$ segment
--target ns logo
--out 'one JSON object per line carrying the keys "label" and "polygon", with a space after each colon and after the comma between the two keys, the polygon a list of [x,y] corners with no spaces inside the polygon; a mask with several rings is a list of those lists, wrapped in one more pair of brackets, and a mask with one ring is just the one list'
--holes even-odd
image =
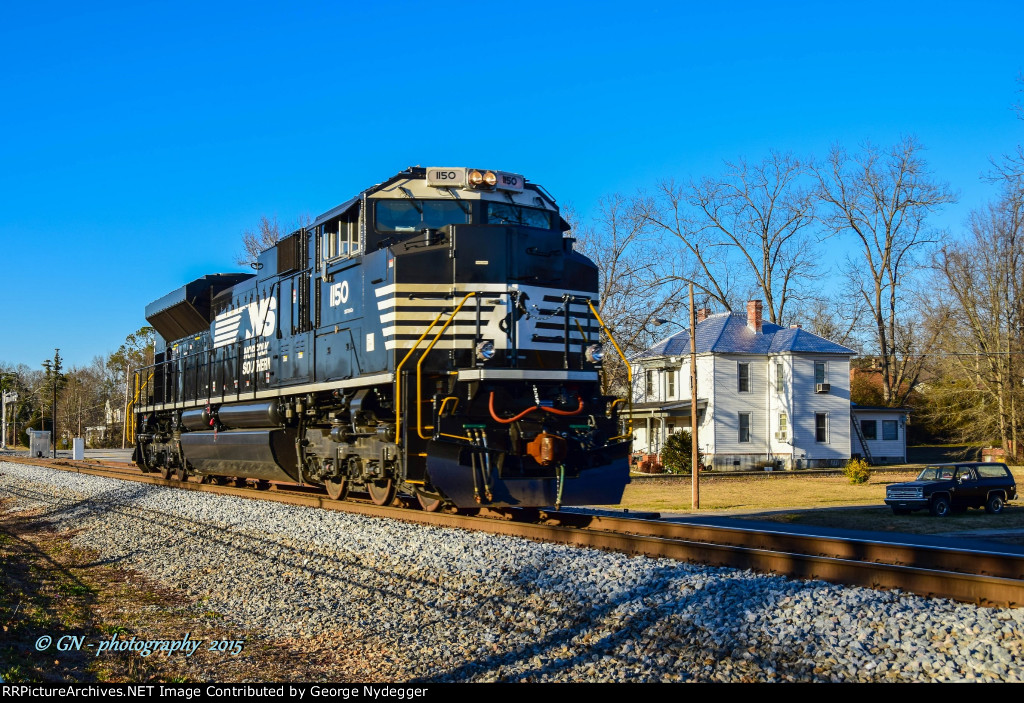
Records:
{"label": "ns logo", "polygon": [[251,339],[257,337],[267,337],[273,334],[277,325],[276,313],[277,309],[277,298],[272,296],[267,298],[261,299],[222,313],[215,318],[213,328],[214,348],[221,347],[239,341],[240,334],[242,339]]}

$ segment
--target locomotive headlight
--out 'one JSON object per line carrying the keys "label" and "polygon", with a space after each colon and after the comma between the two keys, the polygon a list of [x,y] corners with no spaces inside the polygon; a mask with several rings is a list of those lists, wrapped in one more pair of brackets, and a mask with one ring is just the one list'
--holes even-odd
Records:
{"label": "locomotive headlight", "polygon": [[494,172],[488,171],[482,172],[478,170],[472,170],[468,175],[468,181],[471,186],[477,188],[494,188],[498,180],[497,176]]}
{"label": "locomotive headlight", "polygon": [[586,359],[591,363],[599,363],[603,360],[604,352],[602,345],[598,344],[595,344],[588,347],[585,352]]}
{"label": "locomotive headlight", "polygon": [[483,361],[489,361],[494,357],[495,351],[493,342],[489,341],[483,341],[478,344],[476,348],[476,354],[477,358]]}

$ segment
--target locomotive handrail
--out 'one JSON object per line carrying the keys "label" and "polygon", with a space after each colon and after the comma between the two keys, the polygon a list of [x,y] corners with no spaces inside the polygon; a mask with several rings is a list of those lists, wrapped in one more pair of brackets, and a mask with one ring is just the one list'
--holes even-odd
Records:
{"label": "locomotive handrail", "polygon": [[[421,439],[430,439],[432,438],[423,434],[422,417],[421,379],[422,377],[422,365],[427,356],[453,321],[470,297],[478,296],[482,294],[478,292],[473,292],[466,295],[459,304],[452,312],[449,318],[442,327],[436,334],[433,339],[421,355],[417,363],[416,384],[417,412],[417,433]],[[468,438],[458,437],[461,439],[470,439]]]}
{"label": "locomotive handrail", "polygon": [[133,446],[135,442],[136,424],[135,415],[131,410],[137,403],[143,390],[148,387],[150,381],[154,377],[151,371],[144,382],[140,383],[141,372],[145,369],[140,369],[135,372],[134,377],[134,384],[135,388],[131,398],[126,404],[124,420],[124,423],[131,427],[130,432],[126,431],[124,435],[130,435]]}
{"label": "locomotive handrail", "polygon": [[628,434],[610,438],[611,440],[632,438],[633,430],[632,389],[632,374],[631,367],[620,347],[611,333],[590,300],[587,304],[600,325],[617,351],[625,366],[627,374],[627,400],[629,409]]}
{"label": "locomotive handrail", "polygon": [[[207,348],[181,354],[174,358],[156,362],[138,370],[135,375],[150,371],[149,377],[140,387],[140,391],[149,388],[151,396],[156,390],[150,383],[157,369],[164,368],[162,403],[174,405],[188,400],[201,401],[199,387],[201,383],[200,372],[205,370],[205,379],[209,387],[214,381],[211,367],[217,362],[213,358],[217,348]],[[242,339],[219,348],[224,349],[233,348],[235,353],[220,360],[222,362],[234,361],[236,367],[235,380],[240,383],[243,375],[251,377],[253,381],[252,393],[258,392],[255,372],[243,374],[241,361],[243,357],[241,351],[246,342],[252,340]],[[235,400],[239,400],[245,391],[239,386],[228,393],[225,378],[226,363],[219,363],[218,381],[221,387],[218,391],[210,387],[206,395],[206,399],[211,399],[216,395],[223,399],[233,395]],[[195,371],[187,389],[183,376],[188,371]]]}
{"label": "locomotive handrail", "polygon": [[[398,442],[402,443],[401,426],[401,400],[402,396],[401,389],[401,371],[402,367],[415,351],[423,340],[429,333],[445,313],[442,310],[419,337],[396,367],[395,372],[395,380],[396,386],[395,401],[396,405],[395,409],[396,427],[395,434]],[[478,293],[469,293],[461,301],[456,311],[462,307],[469,298]]]}

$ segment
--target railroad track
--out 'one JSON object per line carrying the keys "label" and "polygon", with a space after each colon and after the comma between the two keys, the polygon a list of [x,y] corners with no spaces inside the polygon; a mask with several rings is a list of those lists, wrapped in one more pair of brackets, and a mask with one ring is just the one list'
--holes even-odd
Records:
{"label": "railroad track", "polygon": [[566,511],[481,510],[480,516],[434,513],[356,501],[333,501],[321,489],[275,484],[266,490],[167,480],[140,473],[131,464],[118,465],[3,457],[4,460],[177,488],[237,496],[401,520],[416,523],[468,529],[543,541],[771,573],[796,578],[817,579],[841,584],[892,589],[980,604],[1018,607],[1024,604],[1024,555],[803,534]]}

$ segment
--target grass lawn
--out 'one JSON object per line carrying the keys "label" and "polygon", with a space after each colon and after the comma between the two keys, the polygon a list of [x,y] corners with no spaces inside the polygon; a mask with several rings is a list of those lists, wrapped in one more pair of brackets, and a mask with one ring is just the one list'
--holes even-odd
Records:
{"label": "grass lawn", "polygon": [[[1024,530],[1024,498],[1008,505],[1002,514],[993,516],[977,508],[941,519],[932,518],[925,510],[906,516],[895,516],[884,503],[886,485],[913,480],[913,472],[874,472],[866,484],[852,485],[844,476],[775,474],[738,477],[702,475],[700,485],[700,512],[713,515],[739,513],[736,517],[842,528],[922,534],[1000,530]],[[691,486],[689,480],[638,480],[627,486],[620,508],[649,512],[691,512]],[[1013,472],[1020,490],[1024,491],[1024,467],[1017,467]]]}
{"label": "grass lawn", "polygon": [[[791,508],[812,508],[845,505],[883,505],[886,484],[911,480],[912,474],[873,474],[869,482],[852,486],[844,476],[815,475],[801,476],[766,474],[762,476],[726,477],[703,474],[700,480],[700,510],[720,511],[725,510],[755,511]],[[684,512],[691,510],[691,484],[690,480],[668,479],[663,481],[646,479],[632,482],[627,487],[620,507],[633,511]]]}

